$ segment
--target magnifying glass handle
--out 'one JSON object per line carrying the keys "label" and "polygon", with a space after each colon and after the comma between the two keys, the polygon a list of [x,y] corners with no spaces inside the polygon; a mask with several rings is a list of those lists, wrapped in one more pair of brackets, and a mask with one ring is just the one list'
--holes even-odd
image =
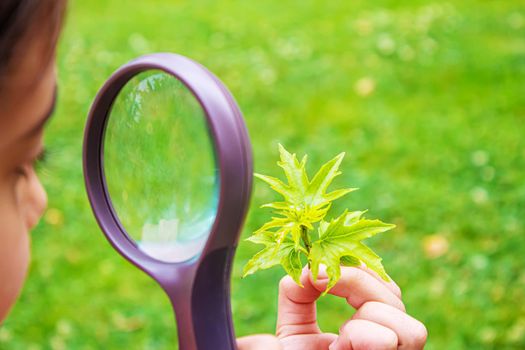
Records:
{"label": "magnifying glass handle", "polygon": [[196,341],[194,330],[192,322],[191,311],[191,307],[190,303],[183,303],[183,304],[172,302],[173,308],[175,313],[178,331],[178,336],[179,350],[198,350],[197,346]]}
{"label": "magnifying glass handle", "polygon": [[201,263],[196,274],[193,284],[175,285],[172,292],[166,291],[172,303],[177,322],[179,343],[179,350],[237,350],[231,312],[230,297],[230,283],[231,261],[235,248],[227,247],[215,251],[207,255]]}
{"label": "magnifying glass handle", "polygon": [[216,326],[202,328],[196,333],[192,320],[191,313],[191,307],[185,306],[174,307],[177,321],[179,350],[236,350],[235,343],[232,343],[231,331],[227,325],[231,321],[228,313],[222,312],[224,310],[208,310],[208,315],[204,317],[208,318],[208,324]]}

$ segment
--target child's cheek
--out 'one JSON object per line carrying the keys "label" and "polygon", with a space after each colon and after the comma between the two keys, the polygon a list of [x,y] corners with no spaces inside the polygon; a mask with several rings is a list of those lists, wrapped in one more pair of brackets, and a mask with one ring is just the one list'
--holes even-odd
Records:
{"label": "child's cheek", "polygon": [[24,222],[14,203],[8,203],[9,196],[4,193],[0,192],[0,221],[2,225],[0,228],[0,322],[4,319],[16,300],[21,290],[26,277],[30,253],[30,247],[29,236]]}

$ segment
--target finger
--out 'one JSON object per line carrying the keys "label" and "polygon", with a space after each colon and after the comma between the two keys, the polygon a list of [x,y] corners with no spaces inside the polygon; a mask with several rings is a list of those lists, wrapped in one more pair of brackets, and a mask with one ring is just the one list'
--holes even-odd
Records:
{"label": "finger", "polygon": [[[404,303],[388,288],[368,273],[358,268],[352,267],[341,267],[341,278],[329,292],[331,294],[346,298],[349,304],[357,309],[367,301],[377,301],[391,305],[405,312]],[[309,277],[311,282],[317,290],[324,291],[328,283],[328,278],[324,268],[320,268],[319,271],[317,281],[313,283],[313,278],[310,273]]]}
{"label": "finger", "polygon": [[394,331],[398,337],[399,343],[399,349],[411,349],[409,350],[423,349],[427,336],[427,331],[424,325],[419,321],[398,309],[386,304],[375,302],[367,302],[360,307],[351,319],[367,320],[384,326]]}
{"label": "finger", "polygon": [[397,349],[398,341],[397,335],[391,330],[379,324],[364,320],[351,320],[344,325],[340,331],[340,334],[336,341],[330,345],[329,350],[366,350],[370,349],[379,350],[388,350]]}
{"label": "finger", "polygon": [[282,347],[279,341],[275,336],[267,334],[256,335],[243,337],[237,339],[238,350],[281,350]]}
{"label": "finger", "polygon": [[279,285],[278,312],[277,327],[277,336],[280,338],[300,334],[316,334],[320,333],[316,318],[316,307],[315,302],[319,297],[322,292],[312,286],[309,277],[310,271],[304,268],[301,278],[301,282],[304,287],[298,286],[291,277],[287,276],[282,279]]}
{"label": "finger", "polygon": [[358,268],[370,274],[374,277],[391,291],[400,299],[402,299],[402,293],[400,288],[395,281],[391,280],[389,283],[382,278],[374,271],[369,268],[364,264],[358,267]]}

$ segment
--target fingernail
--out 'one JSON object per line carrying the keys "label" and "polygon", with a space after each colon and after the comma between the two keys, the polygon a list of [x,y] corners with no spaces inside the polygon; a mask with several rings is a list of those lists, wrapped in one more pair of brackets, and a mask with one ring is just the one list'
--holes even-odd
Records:
{"label": "fingernail", "polygon": [[326,266],[322,264],[320,264],[318,273],[317,280],[327,280],[328,278],[328,276],[326,270]]}
{"label": "fingernail", "polygon": [[335,350],[337,346],[337,343],[339,338],[337,338],[330,344],[328,349],[331,350]]}
{"label": "fingernail", "polygon": [[320,265],[317,277],[315,280],[316,281],[312,280],[314,287],[321,292],[325,291],[329,282],[329,279],[326,271],[326,267],[324,265]]}
{"label": "fingernail", "polygon": [[305,265],[302,270],[302,275],[309,275],[311,273],[309,268],[308,265]]}

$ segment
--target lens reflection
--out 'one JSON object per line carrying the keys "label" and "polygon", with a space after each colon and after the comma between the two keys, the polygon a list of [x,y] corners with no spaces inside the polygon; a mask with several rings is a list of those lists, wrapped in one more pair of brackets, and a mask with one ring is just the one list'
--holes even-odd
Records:
{"label": "lens reflection", "polygon": [[187,260],[198,255],[205,244],[216,215],[218,196],[218,173],[211,139],[202,107],[185,85],[169,74],[156,70],[142,73],[136,76],[125,85],[114,102],[107,124],[104,143],[104,170],[106,183],[113,207],[129,237],[145,252],[156,259],[168,262],[178,262]]}

